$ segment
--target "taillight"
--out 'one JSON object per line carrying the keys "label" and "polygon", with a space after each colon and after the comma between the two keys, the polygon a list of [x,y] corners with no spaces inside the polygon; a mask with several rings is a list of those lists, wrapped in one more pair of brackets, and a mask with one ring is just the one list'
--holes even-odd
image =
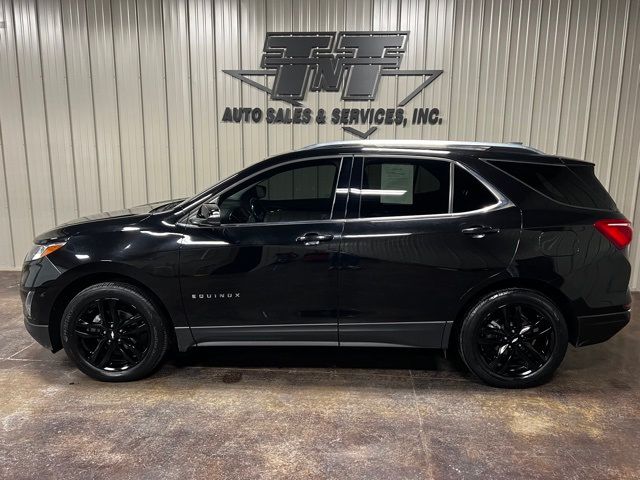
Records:
{"label": "taillight", "polygon": [[600,232],[619,249],[626,247],[631,242],[633,230],[632,229],[631,222],[625,219],[622,220],[618,219],[602,219],[595,222],[594,227]]}

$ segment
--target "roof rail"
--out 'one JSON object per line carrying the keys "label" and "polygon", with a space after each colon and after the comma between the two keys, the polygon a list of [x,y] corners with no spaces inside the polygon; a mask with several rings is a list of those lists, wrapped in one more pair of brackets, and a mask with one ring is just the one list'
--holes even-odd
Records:
{"label": "roof rail", "polygon": [[524,152],[542,154],[542,151],[518,142],[506,143],[479,142],[463,141],[435,140],[350,140],[348,141],[338,141],[314,144],[304,147],[299,150],[308,150],[335,147],[389,148],[416,149],[451,149],[480,150],[498,149],[521,150]]}

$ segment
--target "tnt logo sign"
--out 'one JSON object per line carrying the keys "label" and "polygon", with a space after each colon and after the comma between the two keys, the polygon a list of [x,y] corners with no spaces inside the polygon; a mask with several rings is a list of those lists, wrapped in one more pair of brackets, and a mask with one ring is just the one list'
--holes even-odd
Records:
{"label": "tnt logo sign", "polygon": [[[443,113],[437,105],[415,106],[408,112],[406,107],[428,86],[442,74],[443,70],[433,69],[400,70],[410,31],[345,31],[340,32],[271,32],[266,34],[259,69],[222,70],[228,75],[267,94],[277,104],[266,107],[240,105],[226,106],[221,117],[222,123],[259,123],[264,121],[270,125],[323,125],[327,124],[340,125],[344,131],[360,138],[367,138],[384,125],[399,127],[410,125],[442,125]],[[309,92],[339,92],[342,101],[375,101],[380,83],[386,77],[403,77],[410,81],[393,83],[399,89],[393,105],[375,105],[370,102],[367,106],[323,105],[313,109],[303,103]],[[280,101],[286,103],[288,107],[279,106]]]}
{"label": "tnt logo sign", "polygon": [[265,69],[275,70],[275,77],[271,95],[273,100],[304,100],[307,91],[342,92],[342,100],[374,100],[383,70],[396,69],[400,67],[406,44],[408,32],[325,32],[306,33],[268,33],[265,40],[261,65]]}

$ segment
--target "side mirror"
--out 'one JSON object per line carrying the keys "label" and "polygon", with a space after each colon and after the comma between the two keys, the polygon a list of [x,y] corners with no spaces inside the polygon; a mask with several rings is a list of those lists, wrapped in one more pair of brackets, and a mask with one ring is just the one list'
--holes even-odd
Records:
{"label": "side mirror", "polygon": [[193,222],[199,225],[215,227],[221,225],[221,214],[219,206],[215,203],[206,203],[201,205]]}

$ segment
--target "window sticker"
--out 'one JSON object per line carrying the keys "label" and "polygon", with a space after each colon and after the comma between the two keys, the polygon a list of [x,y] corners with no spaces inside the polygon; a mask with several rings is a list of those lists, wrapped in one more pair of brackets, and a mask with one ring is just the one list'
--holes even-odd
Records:
{"label": "window sticker", "polygon": [[413,177],[414,169],[413,165],[403,164],[381,164],[381,189],[380,202],[386,204],[398,204],[409,205],[413,203]]}

